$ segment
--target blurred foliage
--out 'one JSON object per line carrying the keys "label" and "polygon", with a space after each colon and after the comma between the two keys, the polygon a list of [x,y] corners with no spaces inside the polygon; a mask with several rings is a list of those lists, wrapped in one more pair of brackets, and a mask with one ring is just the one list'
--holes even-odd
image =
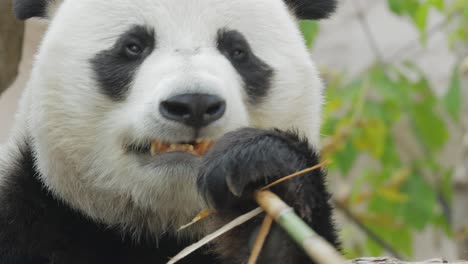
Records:
{"label": "blurred foliage", "polygon": [[416,0],[387,0],[390,9],[395,13],[399,15],[406,15],[412,19],[414,23],[417,27],[421,34],[423,41],[427,40],[426,39],[426,29],[428,20],[429,12],[431,8],[435,8],[440,11],[444,11],[444,0],[422,0],[424,1]]}
{"label": "blurred foliage", "polygon": [[451,32],[449,38],[450,43],[452,46],[456,43],[461,41],[465,43],[468,39],[468,27],[465,25],[468,25],[468,0],[454,0],[447,8],[445,12],[448,17],[453,17],[457,18],[455,22],[454,28]]}
{"label": "blurred foliage", "polygon": [[[324,73],[328,83],[326,93],[327,102],[324,115],[323,133],[326,137],[324,141],[323,156],[333,161],[329,169],[346,177],[353,175],[351,188],[346,197],[337,202],[369,231],[378,236],[385,244],[369,237],[365,240],[346,244],[351,246],[345,250],[349,257],[354,257],[384,254],[384,248],[390,248],[402,257],[411,257],[413,249],[413,234],[429,227],[434,227],[445,232],[448,236],[452,236],[449,218],[452,195],[451,169],[442,164],[439,157],[449,138],[448,123],[458,124],[461,112],[461,90],[458,69],[453,69],[452,80],[444,96],[437,96],[424,73],[415,65],[409,62],[397,65],[377,63],[349,82],[343,74],[331,73]],[[389,9],[396,14],[410,19],[420,33],[421,43],[425,43],[427,39],[429,13],[433,11],[444,14],[447,20],[449,35],[448,41],[452,43],[468,40],[468,17],[468,0],[387,0]],[[313,45],[313,41],[319,30],[317,23],[308,21],[301,21],[301,27],[308,45]],[[344,230],[342,238],[346,241],[353,241],[355,235]],[[366,158],[366,167],[357,165],[362,157]]]}
{"label": "blurred foliage", "polygon": [[449,35],[449,40],[451,44],[453,44],[461,40],[466,41],[468,37],[468,29],[466,26],[468,22],[468,4],[467,0],[455,0],[451,1],[443,0],[387,0],[389,8],[396,14],[409,17],[413,21],[420,33],[422,41],[425,42],[427,35],[427,26],[430,10],[433,9],[445,15],[447,19],[447,24],[450,24],[451,20],[456,20],[455,24]]}

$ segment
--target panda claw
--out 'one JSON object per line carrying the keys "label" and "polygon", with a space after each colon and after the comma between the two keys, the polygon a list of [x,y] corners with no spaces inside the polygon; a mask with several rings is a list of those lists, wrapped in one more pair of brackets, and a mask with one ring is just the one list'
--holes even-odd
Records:
{"label": "panda claw", "polygon": [[239,190],[235,184],[233,183],[232,178],[232,177],[227,177],[226,180],[226,184],[229,190],[233,195],[237,197],[241,197],[243,190]]}

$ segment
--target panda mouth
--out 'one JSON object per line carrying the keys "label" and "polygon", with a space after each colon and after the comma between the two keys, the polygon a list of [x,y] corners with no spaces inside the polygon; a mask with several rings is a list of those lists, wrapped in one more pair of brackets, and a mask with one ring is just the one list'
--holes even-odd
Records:
{"label": "panda mouth", "polygon": [[146,144],[137,146],[133,145],[128,147],[128,150],[133,153],[151,155],[149,156],[154,156],[166,153],[179,152],[188,153],[197,156],[203,156],[214,144],[214,140],[202,139],[197,139],[197,140],[189,142],[170,143],[159,140],[154,140]]}

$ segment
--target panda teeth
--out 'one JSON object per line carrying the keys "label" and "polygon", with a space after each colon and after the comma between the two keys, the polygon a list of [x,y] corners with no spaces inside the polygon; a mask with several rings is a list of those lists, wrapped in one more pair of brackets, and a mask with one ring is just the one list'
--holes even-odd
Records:
{"label": "panda teeth", "polygon": [[150,148],[150,155],[153,156],[154,156],[160,153],[165,151],[166,149],[166,144],[164,144],[160,141],[156,140],[152,142]]}
{"label": "panda teeth", "polygon": [[202,156],[214,145],[213,141],[205,139],[198,139],[192,144],[178,144],[174,143],[170,144],[157,140],[152,141],[150,145],[149,152],[151,156],[155,156],[158,154],[170,152],[187,152],[197,156]]}
{"label": "panda teeth", "polygon": [[176,144],[171,144],[169,148],[169,151],[176,151],[178,147]]}
{"label": "panda teeth", "polygon": [[214,144],[214,142],[209,140],[203,140],[199,142],[201,143],[197,143],[195,150],[195,154],[198,156],[203,156]]}

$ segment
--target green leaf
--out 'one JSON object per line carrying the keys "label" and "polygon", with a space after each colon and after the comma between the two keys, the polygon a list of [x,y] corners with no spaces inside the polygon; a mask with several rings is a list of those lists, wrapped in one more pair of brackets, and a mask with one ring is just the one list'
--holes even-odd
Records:
{"label": "green leaf", "polygon": [[408,228],[399,228],[401,229],[397,230],[398,235],[395,235],[395,232],[392,232],[389,237],[389,239],[392,245],[401,252],[407,256],[412,256],[413,252],[413,236],[411,230]]}
{"label": "green leaf", "polygon": [[349,83],[342,88],[337,95],[338,96],[339,96],[343,99],[355,102],[358,101],[360,95],[364,85],[364,81],[362,79],[358,78]]}
{"label": "green leaf", "polygon": [[404,203],[408,201],[408,196],[398,191],[393,188],[380,188],[378,191],[378,195],[382,196],[382,197],[391,202],[396,203]]}
{"label": "green leaf", "polygon": [[382,165],[386,168],[390,168],[394,166],[400,166],[401,164],[401,160],[396,148],[396,144],[394,138],[389,136],[386,140],[383,154],[381,158]]}
{"label": "green leaf", "polygon": [[[396,228],[390,228],[386,226],[374,225],[369,225],[369,228],[379,236],[385,240],[389,244],[390,244],[392,248],[396,250],[401,254],[403,253],[407,256],[412,256],[412,249],[413,239],[412,233],[410,229],[406,227]],[[379,245],[378,247],[373,249],[381,248]]]}
{"label": "green leaf", "polygon": [[365,151],[369,151],[375,158],[379,158],[383,155],[385,146],[388,129],[386,125],[383,121],[378,119],[373,119],[375,120],[370,120],[366,121],[363,128],[358,131],[360,132],[358,135],[353,141],[353,144],[359,149]]}
{"label": "green leaf", "polygon": [[383,121],[389,129],[395,121],[399,120],[402,114],[402,109],[401,102],[399,103],[393,100],[388,99],[388,97],[383,99],[385,102],[373,101],[367,101],[365,106],[363,115],[367,118],[372,119],[379,119]]}
{"label": "green leaf", "polygon": [[369,239],[366,241],[365,248],[369,253],[370,255],[374,256],[378,256],[383,254],[384,252],[383,248],[373,240],[371,239]]}
{"label": "green leaf", "polygon": [[448,216],[444,213],[441,213],[434,216],[432,221],[435,226],[441,228],[445,233],[448,237],[453,237],[454,233],[453,229],[448,220]]}
{"label": "green leaf", "polygon": [[468,4],[465,4],[464,10],[463,11],[463,15],[465,19],[468,19]]}
{"label": "green leaf", "polygon": [[436,201],[436,194],[433,187],[429,185],[426,181],[416,174],[413,174],[403,188],[403,191],[409,196],[408,202],[401,207],[400,215],[404,220],[404,222],[420,231],[424,229],[426,226],[432,219],[436,212],[435,209]]}
{"label": "green leaf", "polygon": [[[408,93],[406,89],[405,91],[405,86],[398,82],[400,81],[391,79],[385,71],[385,68],[381,66],[376,66],[371,70],[370,75],[370,79],[372,88],[381,96],[383,100],[387,101],[391,101],[395,103],[404,105],[408,103]],[[391,71],[388,67],[386,71]]]}
{"label": "green leaf", "polygon": [[430,5],[434,7],[440,11],[443,11],[444,7],[444,1],[442,0],[429,0],[428,3]]}
{"label": "green leaf", "polygon": [[396,211],[398,204],[392,201],[388,200],[384,197],[379,195],[374,195],[376,196],[373,196],[369,203],[368,207],[368,211],[379,214],[388,215],[396,215],[397,211]]}
{"label": "green leaf", "polygon": [[328,118],[326,121],[322,126],[322,130],[321,134],[327,136],[329,136],[333,134],[336,130],[339,123],[339,122],[337,119],[333,118]]}
{"label": "green leaf", "polygon": [[444,146],[448,139],[448,133],[446,125],[442,119],[436,114],[432,104],[428,103],[414,103],[411,110],[411,114],[413,126],[416,137],[420,140],[423,145],[428,147],[431,151],[439,151]]}
{"label": "green leaf", "polygon": [[350,141],[346,142],[342,151],[339,151],[334,155],[333,160],[335,161],[332,163],[337,165],[339,170],[343,176],[347,176],[352,168],[359,154],[353,145],[352,145]]}
{"label": "green leaf", "polygon": [[459,71],[458,67],[455,67],[453,71],[450,86],[446,94],[443,99],[443,103],[444,103],[446,109],[450,114],[455,121],[459,121],[460,119],[460,113],[462,105],[461,94],[461,87]]}
{"label": "green leaf", "polygon": [[404,2],[405,0],[388,0],[388,4],[390,9],[395,13],[399,15],[402,15],[405,11],[404,6],[405,8]]}
{"label": "green leaf", "polygon": [[300,28],[303,34],[307,47],[311,48],[316,37],[319,31],[319,25],[316,21],[306,20],[302,20],[304,21],[300,21]]}
{"label": "green leaf", "polygon": [[410,89],[405,89],[409,94],[411,101],[414,101],[433,106],[440,100],[435,94],[431,86],[429,80],[425,76],[425,75],[418,66],[408,62],[404,65],[410,70],[414,72],[410,72],[420,78],[417,81],[411,80],[403,73],[399,74],[401,85]]}
{"label": "green leaf", "polygon": [[453,173],[454,175],[453,169],[450,169],[443,173],[440,188],[442,194],[447,201],[448,203],[452,203],[453,199]]}
{"label": "green leaf", "polygon": [[422,40],[425,44],[426,40],[426,29],[430,5],[429,3],[424,3],[419,6],[419,7],[416,12],[414,18],[416,25],[421,35],[422,39]]}
{"label": "green leaf", "polygon": [[409,15],[413,14],[418,7],[420,5],[419,0],[388,0],[388,5],[391,11],[392,11],[398,15]]}

